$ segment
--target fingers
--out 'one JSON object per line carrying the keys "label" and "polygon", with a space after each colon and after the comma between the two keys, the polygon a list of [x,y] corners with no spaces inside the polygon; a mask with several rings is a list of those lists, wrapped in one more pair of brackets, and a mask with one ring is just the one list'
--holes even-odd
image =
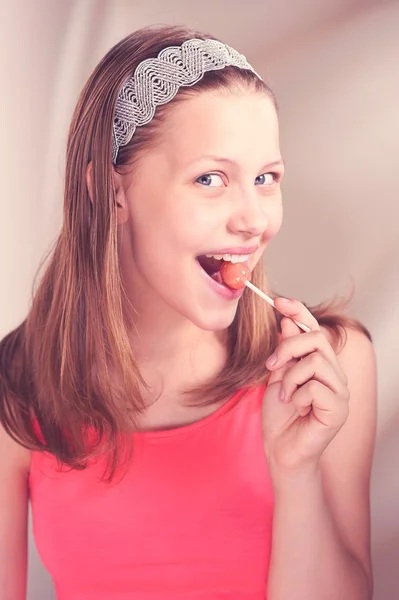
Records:
{"label": "fingers", "polygon": [[282,340],[271,357],[266,361],[266,366],[272,370],[282,368],[285,363],[294,359],[301,359],[312,353],[318,353],[328,361],[333,367],[337,376],[345,386],[347,383],[347,379],[341,368],[337,357],[327,338],[323,332],[319,330],[288,338]]}
{"label": "fingers", "polygon": [[274,301],[276,308],[283,314],[287,316],[308,326],[312,331],[316,331],[320,329],[320,327],[316,319],[306,307],[302,303],[297,300],[292,300],[279,297],[281,298],[275,298]]}
{"label": "fingers", "polygon": [[[343,393],[348,382],[346,376],[342,370],[335,352],[317,321],[306,307],[300,301],[277,298],[275,302],[277,308],[283,312],[289,318],[283,318],[281,323],[282,329],[281,341],[276,349],[266,362],[266,367],[272,372],[268,383],[286,380],[286,374],[295,371],[288,380],[288,390],[282,387],[280,397],[285,397],[287,392],[288,397],[294,393],[297,388],[312,378],[324,384],[335,393]],[[291,319],[302,322],[309,326],[311,331],[303,335],[299,328]],[[305,364],[300,367],[296,366],[299,362]],[[298,381],[294,380],[298,376]]]}
{"label": "fingers", "polygon": [[315,352],[308,355],[300,361],[295,363],[290,369],[285,372],[282,383],[280,398],[283,402],[289,402],[297,390],[312,379],[322,384],[339,397],[346,397],[347,393],[347,388],[343,381],[338,377],[335,368],[321,353]]}
{"label": "fingers", "polygon": [[336,427],[337,431],[347,419],[349,411],[349,392],[344,396],[337,397],[337,395],[321,383],[315,380],[311,380],[298,389],[292,396],[292,403],[300,417],[304,417],[312,412],[312,416],[322,424],[329,427]]}
{"label": "fingers", "polygon": [[281,340],[282,340],[301,334],[301,330],[300,329],[290,318],[286,318],[284,317],[281,322]]}
{"label": "fingers", "polygon": [[[281,323],[282,333],[282,339],[287,339],[292,338],[300,333],[300,329],[291,319],[287,318],[283,318]],[[283,380],[285,373],[297,362],[295,358],[291,360],[287,360],[280,369],[273,369],[273,370],[269,378],[269,385]],[[266,367],[270,368],[273,358],[273,354],[266,363]]]}

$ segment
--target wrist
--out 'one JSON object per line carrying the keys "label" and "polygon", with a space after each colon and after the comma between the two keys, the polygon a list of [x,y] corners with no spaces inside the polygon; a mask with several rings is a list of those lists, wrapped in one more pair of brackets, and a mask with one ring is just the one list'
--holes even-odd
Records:
{"label": "wrist", "polygon": [[283,493],[286,491],[291,495],[298,492],[299,493],[303,490],[307,490],[316,485],[317,487],[321,482],[321,474],[319,462],[309,464],[293,469],[282,469],[272,465],[269,467],[269,471],[273,489],[276,493]]}

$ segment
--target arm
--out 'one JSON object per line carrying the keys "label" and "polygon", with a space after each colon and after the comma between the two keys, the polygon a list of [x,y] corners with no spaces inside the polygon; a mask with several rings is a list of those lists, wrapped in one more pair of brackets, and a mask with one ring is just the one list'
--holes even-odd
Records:
{"label": "arm", "polygon": [[27,562],[27,520],[28,498],[28,477],[30,458],[30,453],[10,439],[0,425],[0,587],[2,600],[25,600],[26,596]]}
{"label": "arm", "polygon": [[347,421],[323,453],[319,465],[292,477],[277,478],[273,481],[275,492],[275,511],[273,531],[273,545],[268,588],[268,600],[369,600],[372,596],[372,577],[370,553],[369,494],[370,472],[375,435],[376,413],[376,360],[371,342],[360,332],[347,330],[348,340],[338,358],[341,366],[348,379],[348,387],[350,392],[349,413]]}

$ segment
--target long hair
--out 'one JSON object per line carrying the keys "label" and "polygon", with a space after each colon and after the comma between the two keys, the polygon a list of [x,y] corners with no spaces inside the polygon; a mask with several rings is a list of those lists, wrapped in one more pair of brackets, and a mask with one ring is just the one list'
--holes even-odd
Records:
{"label": "long hair", "polygon": [[[143,394],[145,387],[128,338],[128,300],[123,288],[117,249],[117,209],[111,158],[114,109],[120,87],[143,59],[155,57],[166,46],[179,46],[187,39],[212,37],[181,27],[144,28],[127,37],[110,50],[93,72],[80,95],[71,124],[67,144],[63,223],[60,233],[36,291],[26,320],[0,342],[0,422],[11,437],[29,449],[51,452],[61,463],[74,468],[84,468],[91,457],[106,452],[110,477],[122,456],[121,448],[130,439],[127,432],[138,412],[144,409]],[[215,380],[186,394],[195,402],[217,402],[225,400],[239,390],[265,382],[268,374],[264,363],[277,345],[279,324],[272,308],[246,289],[239,303],[235,318],[227,333],[227,362]],[[116,169],[133,162],[156,141],[158,131],[171,106],[191,95],[210,89],[247,90],[267,95],[277,104],[270,88],[250,71],[229,67],[218,71],[209,72],[193,87],[180,90],[174,100],[158,109],[152,122],[138,129],[128,145],[120,149]],[[313,310],[321,325],[329,326],[339,340],[345,326],[362,327],[337,314],[330,305]],[[260,263],[253,272],[252,280],[260,289],[265,287],[263,268]],[[86,173],[90,162],[92,166],[92,203],[86,185]]]}

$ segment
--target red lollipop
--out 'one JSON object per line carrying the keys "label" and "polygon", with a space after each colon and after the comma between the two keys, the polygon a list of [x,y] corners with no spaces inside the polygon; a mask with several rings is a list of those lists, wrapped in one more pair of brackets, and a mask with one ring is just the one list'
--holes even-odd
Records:
{"label": "red lollipop", "polygon": [[[247,284],[249,288],[264,300],[274,307],[276,308],[273,299],[263,292],[250,282],[251,276],[251,272],[246,263],[232,263],[223,261],[220,270],[221,277],[226,286],[232,289],[236,290],[244,288]],[[293,319],[300,329],[301,329],[305,332],[311,332],[310,328],[306,325],[299,322]]]}
{"label": "red lollipop", "polygon": [[220,273],[223,281],[225,285],[234,290],[241,289],[245,287],[246,281],[250,281],[251,277],[251,272],[246,263],[241,262],[235,263],[227,262],[223,262],[220,269]]}

